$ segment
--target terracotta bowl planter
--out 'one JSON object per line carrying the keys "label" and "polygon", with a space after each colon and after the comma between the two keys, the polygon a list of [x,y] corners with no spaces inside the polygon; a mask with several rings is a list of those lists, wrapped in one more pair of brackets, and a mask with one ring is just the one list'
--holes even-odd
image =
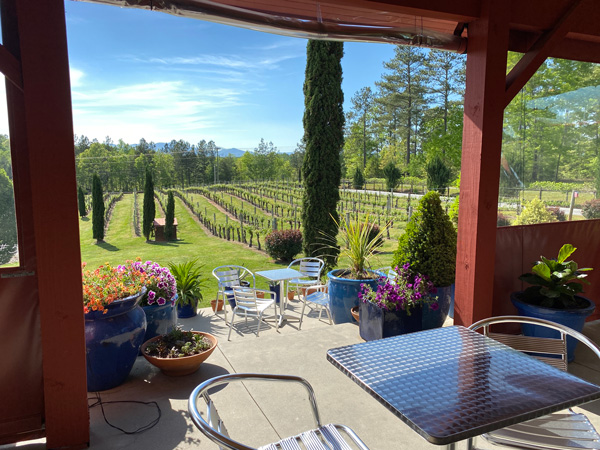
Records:
{"label": "terracotta bowl planter", "polygon": [[351,313],[354,319],[358,324],[359,322],[359,307],[357,306],[352,308],[351,309]]}
{"label": "terracotta bowl planter", "polygon": [[217,304],[217,300],[215,299],[216,300],[211,300],[211,307],[214,312],[219,311],[221,311],[223,308],[223,300],[221,299],[218,300],[218,306]]}
{"label": "terracotta bowl planter", "polygon": [[161,338],[161,336],[157,336],[145,342],[141,348],[141,352],[148,362],[159,368],[165,375],[172,376],[181,376],[188,375],[197,371],[202,363],[208,358],[215,349],[218,342],[217,338],[209,333],[194,331],[195,334],[200,334],[212,342],[212,346],[207,350],[195,355],[179,358],[160,358],[147,355],[145,351],[146,347],[151,343]]}

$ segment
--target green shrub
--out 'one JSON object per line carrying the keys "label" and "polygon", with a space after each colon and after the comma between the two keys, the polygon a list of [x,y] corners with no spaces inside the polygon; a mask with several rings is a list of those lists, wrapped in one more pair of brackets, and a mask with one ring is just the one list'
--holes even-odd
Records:
{"label": "green shrub", "polygon": [[387,190],[391,190],[395,189],[398,185],[401,179],[401,174],[400,170],[396,167],[394,163],[390,161],[384,168],[383,171],[386,181],[386,186]]}
{"label": "green shrub", "polygon": [[142,227],[142,232],[147,241],[149,240],[152,229],[155,216],[154,184],[150,170],[146,168],[146,178],[144,188],[143,210]]}
{"label": "green shrub", "polygon": [[582,215],[587,219],[595,219],[600,218],[600,199],[595,199],[585,202],[582,208]]}
{"label": "green shrub", "polygon": [[103,193],[101,181],[97,174],[93,174],[92,191],[92,205],[93,203],[92,226],[93,238],[100,242],[104,241],[105,211],[105,207],[103,197]]}
{"label": "green shrub", "polygon": [[451,176],[451,172],[442,159],[437,154],[427,165],[426,169],[427,173],[427,185],[428,189],[438,191],[439,193],[443,193],[450,183]]}
{"label": "green shrub", "polygon": [[503,214],[499,212],[497,216],[497,226],[510,226],[511,224],[511,222],[509,218]]}
{"label": "green shrub", "polygon": [[299,230],[274,230],[265,237],[265,251],[275,260],[281,260],[287,262],[292,261],[296,255],[302,251],[302,232]]}
{"label": "green shrub", "polygon": [[537,198],[533,198],[531,201],[524,203],[522,212],[513,223],[513,225],[519,225],[536,224],[550,222],[555,222],[554,218],[550,212],[546,208],[543,202]]}
{"label": "green shrub", "polygon": [[169,190],[165,217],[165,238],[169,241],[175,240],[175,228],[174,224],[175,216],[175,206],[173,192]]}
{"label": "green shrub", "polygon": [[365,183],[365,179],[363,174],[360,168],[358,167],[357,167],[353,175],[353,185],[354,189],[362,189]]}
{"label": "green shrub", "polygon": [[81,186],[78,186],[78,208],[80,217],[85,217],[87,214],[85,202],[85,195],[83,190]]}
{"label": "green shrub", "polygon": [[456,231],[449,218],[442,208],[439,193],[432,191],[422,197],[416,210],[407,225],[405,233],[398,239],[398,247],[394,254],[393,266],[409,263],[414,271],[428,276],[436,287],[448,286],[454,283],[456,259]]}
{"label": "green shrub", "polygon": [[558,221],[563,222],[561,221],[566,221],[566,217],[564,212],[562,211],[560,207],[556,206],[551,206],[546,208],[547,210],[552,216],[554,220],[552,221]]}
{"label": "green shrub", "polygon": [[459,202],[459,196],[456,196],[453,201],[448,212],[448,215],[453,224],[456,226],[458,225]]}

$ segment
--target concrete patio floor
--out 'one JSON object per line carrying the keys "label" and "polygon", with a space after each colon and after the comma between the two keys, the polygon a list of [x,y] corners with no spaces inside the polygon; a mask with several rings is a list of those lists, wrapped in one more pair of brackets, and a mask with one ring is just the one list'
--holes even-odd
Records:
{"label": "concrete patio floor", "polygon": [[[314,388],[323,423],[340,423],[350,426],[372,450],[414,449],[421,450],[441,448],[424,440],[326,360],[326,351],[331,348],[361,342],[356,324],[329,325],[327,321],[318,321],[314,312],[306,316],[300,331],[296,321],[288,321],[277,333],[274,327],[263,327],[259,338],[255,336],[256,321],[249,318],[247,327],[241,317],[235,320],[241,325],[232,332],[231,341],[227,341],[228,328],[221,313],[215,316],[209,308],[200,310],[197,317],[179,320],[184,328],[210,332],[219,338],[219,346],[195,374],[183,377],[167,377],[141,357],[137,359],[133,370],[127,381],[119,387],[99,393],[106,418],[113,425],[127,431],[134,431],[157,420],[156,426],[137,434],[127,434],[106,424],[101,406],[90,407],[90,447],[95,450],[136,449],[164,450],[175,449],[217,449],[215,445],[199,432],[188,417],[187,400],[192,389],[203,381],[216,375],[234,372],[247,372],[293,374],[306,378]],[[273,388],[271,384],[256,383],[248,386],[228,387],[214,396],[219,411],[232,436],[248,445],[259,446],[313,427],[312,416],[303,392],[286,383]],[[600,384],[600,365],[590,353],[578,347],[576,361],[569,368],[578,376]],[[600,430],[600,400],[579,408]],[[24,450],[39,450],[47,448],[43,440],[4,446],[0,449],[19,447]],[[587,324],[584,333],[600,343],[600,321]],[[301,302],[294,301],[290,304],[293,316],[299,316]],[[96,403],[96,393],[89,393],[90,405]],[[136,402],[156,402],[160,409],[160,418],[156,406]],[[435,390],[435,380],[423,380],[431,385]]]}

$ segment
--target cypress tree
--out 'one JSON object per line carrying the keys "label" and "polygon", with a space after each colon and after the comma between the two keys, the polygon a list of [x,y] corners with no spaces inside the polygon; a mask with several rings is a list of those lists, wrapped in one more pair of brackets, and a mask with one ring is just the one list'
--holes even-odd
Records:
{"label": "cypress tree", "polygon": [[146,170],[146,177],[144,189],[143,209],[142,230],[143,234],[147,241],[149,240],[150,234],[152,230],[153,223],[155,216],[154,189],[153,181],[151,173],[148,167]]}
{"label": "cypress tree", "polygon": [[[307,47],[307,61],[304,86],[305,106],[303,121],[306,150],[302,170],[305,190],[303,196],[302,220],[304,227],[303,244],[305,256],[318,256],[322,251],[323,236],[337,236],[339,217],[337,213],[337,204],[339,200],[339,186],[341,179],[340,154],[343,148],[343,132],[344,124],[341,58],[343,54],[343,42],[309,40]],[[329,250],[325,259],[328,267],[334,267],[339,253]]]}
{"label": "cypress tree", "polygon": [[102,186],[100,179],[97,174],[94,174],[92,184],[92,196],[93,218],[93,238],[100,242],[104,241],[104,231],[105,209]]}
{"label": "cypress tree", "polygon": [[78,206],[80,217],[85,217],[87,214],[85,203],[85,196],[83,190],[80,185],[79,187],[78,185]]}
{"label": "cypress tree", "polygon": [[165,238],[169,241],[174,240],[175,236],[174,217],[175,219],[175,204],[172,190],[168,192],[168,197],[165,216]]}

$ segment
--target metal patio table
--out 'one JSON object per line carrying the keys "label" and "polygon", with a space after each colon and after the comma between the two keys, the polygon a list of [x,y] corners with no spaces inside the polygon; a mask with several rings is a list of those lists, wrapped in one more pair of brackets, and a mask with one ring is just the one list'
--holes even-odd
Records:
{"label": "metal patio table", "polygon": [[571,375],[462,326],[451,326],[331,349],[327,353],[327,359],[429,442],[452,449],[458,441],[467,440],[469,449],[475,436],[600,398],[600,387]]}
{"label": "metal patio table", "polygon": [[292,319],[300,321],[300,318],[293,316],[285,315],[285,310],[287,303],[287,298],[284,291],[284,281],[292,279],[305,277],[302,273],[294,269],[286,268],[281,269],[276,269],[260,271],[256,271],[256,275],[263,277],[272,282],[278,282],[280,289],[280,309],[279,326],[281,326],[284,321]]}

